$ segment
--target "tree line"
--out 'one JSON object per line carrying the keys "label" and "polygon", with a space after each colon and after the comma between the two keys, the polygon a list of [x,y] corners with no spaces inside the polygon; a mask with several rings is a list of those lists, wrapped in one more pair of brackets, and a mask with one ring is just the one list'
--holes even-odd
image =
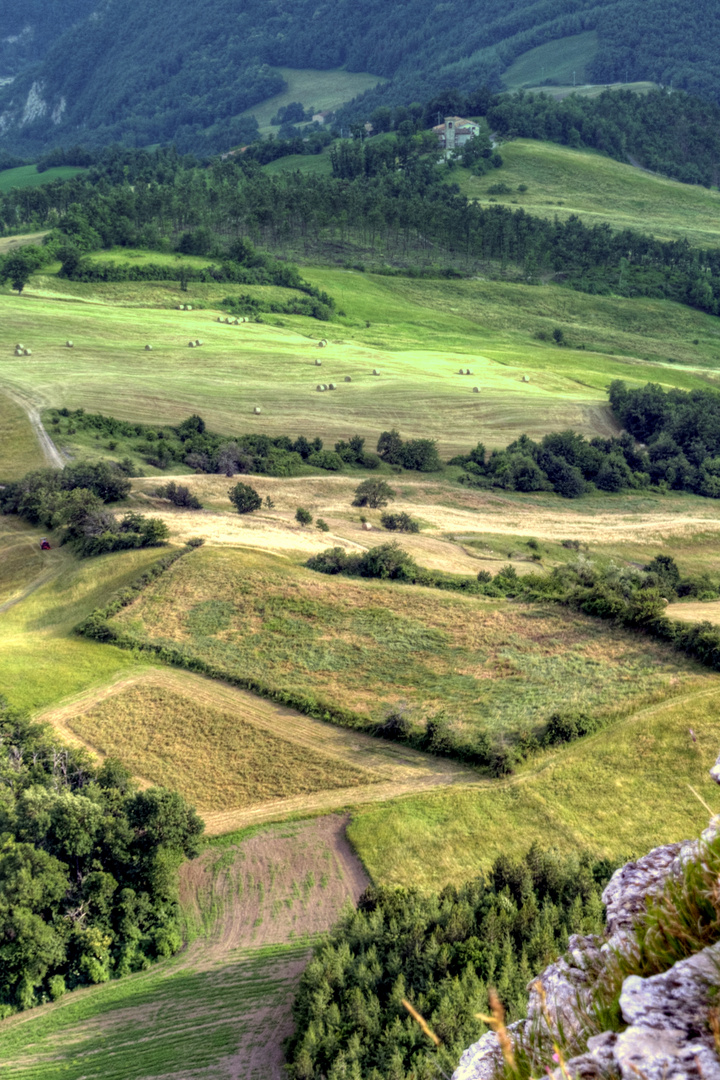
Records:
{"label": "tree line", "polygon": [[86,462],[66,466],[63,470],[43,469],[27,474],[22,480],[6,484],[0,491],[0,513],[20,515],[32,524],[60,530],[60,543],[71,543],[79,555],[86,557],[116,551],[163,545],[170,534],[163,520],[128,511],[120,520],[105,506],[123,499],[129,494],[131,485],[124,471],[116,464],[103,461],[93,465]]}
{"label": "tree line", "polygon": [[171,955],[181,945],[177,874],[182,859],[196,856],[204,824],[178,793],[158,787],[139,792],[128,771],[118,760],[108,759],[98,768],[84,751],[63,746],[48,727],[30,722],[24,714],[0,700],[0,775],[4,795],[0,807],[0,994],[0,1016],[61,997],[67,990],[142,970],[155,959]]}

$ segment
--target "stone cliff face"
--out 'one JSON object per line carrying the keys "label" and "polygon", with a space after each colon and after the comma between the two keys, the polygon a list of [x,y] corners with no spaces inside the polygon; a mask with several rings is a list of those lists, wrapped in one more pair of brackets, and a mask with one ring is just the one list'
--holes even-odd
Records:
{"label": "stone cliff face", "polygon": [[[679,961],[667,971],[645,978],[630,974],[623,981],[618,1004],[623,1022],[616,1026],[623,1029],[594,1034],[587,1041],[587,1051],[565,1062],[563,1066],[552,1069],[552,1039],[561,1032],[571,1045],[582,1032],[583,1018],[616,955],[631,955],[636,941],[634,927],[643,915],[649,898],[658,895],[672,879],[679,880],[687,863],[701,861],[708,845],[720,835],[720,817],[715,817],[699,840],[659,847],[637,861],[626,865],[615,872],[602,897],[608,911],[604,937],[571,937],[567,955],[548,967],[530,986],[528,1017],[507,1029],[516,1046],[545,1046],[551,1080],[585,1080],[617,1077],[628,1080],[720,1080],[720,1062],[709,1020],[720,982],[720,942]],[[464,1053],[452,1080],[492,1080],[503,1064],[498,1036],[490,1031]]]}

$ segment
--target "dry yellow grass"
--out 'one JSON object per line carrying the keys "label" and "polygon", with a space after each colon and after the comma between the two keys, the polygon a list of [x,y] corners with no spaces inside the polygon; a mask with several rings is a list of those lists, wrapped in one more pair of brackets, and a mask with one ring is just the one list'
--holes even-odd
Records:
{"label": "dry yellow grass", "polygon": [[128,688],[66,721],[71,730],[106,756],[119,756],[134,773],[157,785],[178,789],[201,813],[222,807],[243,808],[264,801],[371,783],[378,778],[370,772],[292,742],[251,723],[236,712],[224,711],[163,685],[145,683]]}
{"label": "dry yellow grass", "polygon": [[[112,753],[134,770],[142,785],[167,782],[171,772],[180,791],[198,799],[208,834],[213,835],[291,815],[315,813],[455,784],[485,784],[473,770],[363,734],[335,727],[219,682],[182,671],[150,668],[90,690],[38,716],[39,721],[50,723],[67,743],[83,746],[94,754]],[[262,784],[269,765],[260,761],[257,785],[253,775],[243,788],[234,773],[233,727],[247,727],[274,740],[276,751],[289,747],[294,760],[321,761],[331,781],[314,791],[302,782],[293,790],[278,795]],[[135,705],[154,699],[173,702],[172,712],[165,711],[156,733],[152,706],[141,719],[141,725],[128,725],[126,717],[128,696]],[[189,741],[185,714],[197,715],[199,709],[215,718],[216,728],[210,739],[203,730],[182,757],[179,749]],[[170,741],[166,759],[156,761],[158,743],[165,753],[165,740]],[[152,730],[146,730],[147,716],[154,720]],[[223,787],[215,777],[230,777]],[[212,755],[210,776],[207,769],[207,757]],[[217,728],[218,717],[227,718]],[[282,757],[272,767],[282,767]]]}

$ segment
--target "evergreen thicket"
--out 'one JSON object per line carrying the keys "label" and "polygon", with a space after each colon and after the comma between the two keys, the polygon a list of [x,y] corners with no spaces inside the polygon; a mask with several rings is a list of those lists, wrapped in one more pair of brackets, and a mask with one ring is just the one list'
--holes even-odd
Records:
{"label": "evergreen thicket", "polygon": [[103,982],[147,967],[154,959],[172,954],[181,944],[176,872],[184,858],[196,856],[203,823],[178,793],[157,787],[138,792],[124,765],[109,758],[97,769],[84,751],[62,747],[51,731],[0,702],[0,1016],[60,997],[65,991],[82,985]]}
{"label": "evergreen thicket", "polygon": [[[440,1064],[450,1073],[462,1051],[484,1031],[475,1014],[489,1012],[488,990],[495,987],[511,1022],[525,1015],[528,981],[567,947],[570,933],[600,933],[603,922],[601,893],[613,867],[586,854],[565,859],[533,847],[522,860],[499,856],[491,871],[457,889],[448,885],[440,894],[407,889],[370,887],[360,899],[357,911],[349,912],[318,946],[305,972],[294,1005],[296,1030],[287,1047],[291,1080],[342,1080],[435,1080]],[[440,1059],[401,1003],[404,997],[423,1015],[444,1045]]]}

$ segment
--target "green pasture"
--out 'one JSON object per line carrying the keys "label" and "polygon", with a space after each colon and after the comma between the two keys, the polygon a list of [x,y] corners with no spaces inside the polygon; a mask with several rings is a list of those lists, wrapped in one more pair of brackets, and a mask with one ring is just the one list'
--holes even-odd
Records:
{"label": "green pasture", "polygon": [[[460,168],[451,174],[467,196],[486,204],[492,201],[515,205],[536,216],[564,220],[574,213],[588,225],[606,223],[613,227],[639,229],[665,240],[686,239],[695,246],[717,247],[720,240],[720,192],[678,182],[622,163],[591,150],[577,150],[555,144],[527,139],[519,139],[502,144],[503,168],[482,177],[477,177]],[[513,190],[511,194],[491,196],[487,188],[502,181]],[[516,190],[522,185],[528,188],[524,193]]]}
{"label": "green pasture", "polygon": [[36,438],[25,412],[19,405],[5,394],[0,393],[0,482],[19,479],[34,468],[44,464],[44,459]]}
{"label": "green pasture", "polygon": [[653,847],[699,835],[709,815],[689,789],[691,784],[716,812],[720,807],[717,788],[707,775],[720,743],[720,681],[713,675],[712,687],[678,700],[644,709],[598,733],[530,762],[510,781],[496,783],[492,788],[454,789],[356,809],[347,834],[375,882],[438,889],[450,882],[459,884],[490,865],[497,855],[520,856],[534,843],[564,852],[585,850],[620,861],[643,854]]}
{"label": "green pasture", "polygon": [[285,1016],[297,977],[296,968],[308,951],[306,945],[273,945],[247,952],[239,950],[222,964],[187,967],[174,960],[121,980],[74,993],[49,1009],[23,1014],[0,1026],[0,1067],[5,1080],[146,1080],[150,1077],[187,1076],[190,1071],[223,1070],[223,1065],[249,1035],[272,1040],[274,1033],[262,1024],[263,1014]]}
{"label": "green pasture", "polygon": [[503,83],[508,90],[517,90],[524,87],[537,86],[548,81],[557,84],[571,84],[575,81],[578,85],[585,82],[585,68],[594,58],[598,49],[598,35],[596,31],[588,31],[549,42],[534,48],[518,57],[503,74]]}
{"label": "green pasture", "polygon": [[60,166],[48,169],[43,172],[38,172],[34,164],[0,171],[0,192],[5,193],[14,188],[29,188],[41,186],[57,180],[68,180],[81,173],[86,172],[84,168],[69,166]]}
{"label": "green pasture", "polygon": [[335,109],[367,90],[387,81],[383,77],[361,72],[350,72],[341,68],[324,70],[316,69],[295,69],[282,67],[277,69],[286,81],[286,90],[247,110],[242,115],[253,115],[257,119],[262,135],[277,129],[270,126],[270,121],[280,107],[300,101],[306,109],[311,108],[315,111]]}
{"label": "green pasture", "polygon": [[264,171],[273,174],[299,171],[305,174],[327,176],[331,175],[332,167],[329,152],[324,152],[320,154],[304,155],[300,154],[290,155],[277,159],[264,166]]}
{"label": "green pasture", "polygon": [[163,553],[156,549],[133,551],[80,561],[53,538],[51,552],[39,552],[42,530],[26,526],[14,519],[0,519],[0,603],[18,596],[25,596],[0,615],[0,688],[12,705],[36,711],[92,686],[106,682],[118,673],[139,666],[130,653],[75,636],[72,629],[116,590],[128,584]]}
{"label": "green pasture", "polygon": [[[226,295],[271,287],[190,284],[185,294],[173,283],[127,283],[105,285],[68,283],[50,275],[35,277],[21,296],[0,293],[0,386],[24,390],[47,406],[98,410],[124,419],[172,423],[199,411],[211,428],[222,432],[261,431],[273,434],[313,431],[330,443],[357,431],[372,442],[391,425],[407,436],[437,438],[445,455],[469,447],[482,438],[491,446],[503,445],[524,431],[534,436],[565,427],[605,436],[617,430],[606,406],[605,388],[614,377],[639,385],[651,380],[686,389],[714,384],[720,334],[717,319],[672,302],[589,296],[557,286],[534,286],[488,281],[387,278],[350,270],[303,268],[307,279],[331,293],[345,314],[326,324],[304,316],[263,316],[264,322],[229,326],[217,323],[218,304]],[[32,349],[32,358],[16,358],[13,347],[18,339]],[[561,327],[569,345],[558,349],[551,340],[554,327]],[[338,385],[335,392],[317,393],[319,381]],[[195,304],[193,312],[173,310],[182,301]],[[197,337],[205,342],[199,350],[187,345]],[[321,336],[330,341],[326,349],[316,347]],[[461,365],[473,374],[457,375]]]}

